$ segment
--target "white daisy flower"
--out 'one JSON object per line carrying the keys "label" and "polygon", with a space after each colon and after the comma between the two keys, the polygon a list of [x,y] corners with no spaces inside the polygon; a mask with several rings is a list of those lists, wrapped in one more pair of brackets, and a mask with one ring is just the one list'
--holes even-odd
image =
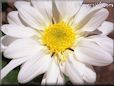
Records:
{"label": "white daisy flower", "polygon": [[1,27],[2,32],[6,34],[6,35],[1,38],[2,41],[1,46],[1,50],[6,58],[11,59],[12,59],[1,71],[1,79],[2,79],[12,70],[16,67],[20,65],[21,65],[21,67],[18,76],[18,82],[21,83],[26,83],[28,82],[39,75],[44,73],[44,76],[41,83],[44,84],[63,84],[65,83],[64,76],[65,75],[70,79],[72,83],[76,84],[93,83],[96,81],[96,74],[92,67],[93,66],[104,66],[109,64],[113,62],[113,40],[107,36],[113,29],[113,23],[108,21],[105,21],[107,18],[109,14],[108,10],[105,8],[107,5],[106,3],[99,4],[93,7],[83,4],[83,0],[78,0],[70,1],[66,0],[62,1],[58,0],[52,1],[45,1],[31,0],[31,4],[30,2],[23,1],[19,1],[15,2],[15,5],[17,9],[17,11],[13,11],[9,13],[7,18],[9,23],[9,24],[4,25]]}

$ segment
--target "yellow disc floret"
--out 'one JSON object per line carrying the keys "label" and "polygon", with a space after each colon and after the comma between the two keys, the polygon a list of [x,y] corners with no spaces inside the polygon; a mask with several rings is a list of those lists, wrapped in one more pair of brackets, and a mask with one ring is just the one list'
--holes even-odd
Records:
{"label": "yellow disc floret", "polygon": [[57,53],[62,52],[68,48],[70,48],[74,42],[76,37],[75,32],[70,26],[66,24],[62,21],[63,22],[56,23],[58,24],[53,24],[47,27],[44,32],[42,36],[43,45],[44,43],[51,51],[52,52]]}

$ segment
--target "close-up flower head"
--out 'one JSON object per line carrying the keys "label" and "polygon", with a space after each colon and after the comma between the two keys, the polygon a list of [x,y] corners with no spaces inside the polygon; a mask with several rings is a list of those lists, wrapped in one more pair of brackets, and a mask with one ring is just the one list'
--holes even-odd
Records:
{"label": "close-up flower head", "polygon": [[47,85],[51,84],[56,85],[65,85],[66,81],[66,76],[68,81],[69,81],[73,84],[95,84],[97,77],[97,75],[94,69],[94,66],[105,66],[109,65],[114,62],[113,55],[113,39],[108,36],[113,30],[113,22],[107,21],[107,19],[110,13],[107,8],[108,4],[106,3],[100,3],[92,6],[85,4],[83,0],[33,0],[27,1],[21,0],[15,0],[14,5],[17,9],[8,13],[7,18],[8,24],[2,24],[1,29],[4,35],[1,38],[1,51],[3,54],[4,58],[10,59],[10,62],[4,66],[1,70],[1,80],[5,78],[9,73],[19,66],[20,67],[18,73],[17,77],[18,83],[23,84],[27,83],[42,74],[44,74],[40,83],[43,85]]}

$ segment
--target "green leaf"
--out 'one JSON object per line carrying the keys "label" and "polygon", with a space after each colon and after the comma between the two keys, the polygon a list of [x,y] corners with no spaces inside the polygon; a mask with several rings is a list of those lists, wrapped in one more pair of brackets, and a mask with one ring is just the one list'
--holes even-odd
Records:
{"label": "green leaf", "polygon": [[65,75],[64,74],[65,82],[66,84],[69,80],[69,78]]}
{"label": "green leaf", "polygon": [[0,69],[1,69],[8,63],[6,61],[0,60]]}
{"label": "green leaf", "polygon": [[11,84],[16,85],[18,84],[17,78],[18,72],[18,71],[19,70],[14,70],[10,72],[2,81],[2,85],[11,85],[9,84],[13,85]]}

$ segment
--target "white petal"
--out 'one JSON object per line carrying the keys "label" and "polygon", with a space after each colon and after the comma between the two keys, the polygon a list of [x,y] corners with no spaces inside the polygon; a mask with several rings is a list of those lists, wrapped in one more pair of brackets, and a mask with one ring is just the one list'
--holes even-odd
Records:
{"label": "white petal", "polygon": [[91,9],[88,13],[88,14],[94,11],[96,11],[96,12],[105,7],[109,5],[106,3],[101,3],[99,4],[98,4],[92,8]]}
{"label": "white petal", "polygon": [[19,39],[13,42],[13,43],[8,46],[8,47],[4,52],[4,56],[8,58],[17,58],[27,56],[36,54],[41,48],[41,44],[40,46],[38,43],[31,39]]}
{"label": "white petal", "polygon": [[101,48],[99,47],[100,46],[95,43],[87,40],[82,39],[84,40],[81,40],[79,44],[75,49],[75,54],[77,59],[82,62],[93,65],[98,66],[104,66],[109,64],[113,62],[113,59],[111,55]]}
{"label": "white petal", "polygon": [[[25,63],[22,67],[22,68],[19,73],[18,78],[18,82],[23,83],[25,83],[31,80],[37,76],[47,71],[48,68],[51,60],[51,56],[49,55],[47,55],[42,57],[37,61],[31,63],[33,64],[29,63]],[[39,56],[41,56],[40,54]]]}
{"label": "white petal", "polygon": [[43,76],[41,83],[41,85],[45,85],[46,83],[46,72]]}
{"label": "white petal", "polygon": [[83,84],[84,82],[78,71],[75,71],[73,66],[69,65],[71,64],[71,62],[67,62],[66,64],[65,71],[66,69],[65,74],[68,78],[69,76],[69,80],[70,79],[72,83],[77,84]]}
{"label": "white petal", "polygon": [[43,16],[34,8],[31,6],[27,5],[23,5],[20,7],[18,7],[19,14],[21,19],[22,19],[24,23],[33,28],[38,29],[43,29],[46,25],[48,22],[46,21],[45,20]]}
{"label": "white petal", "polygon": [[8,12],[8,17],[7,18],[9,23],[12,24],[22,25],[23,27],[23,25],[18,15],[18,11],[13,11],[9,13]]}
{"label": "white petal", "polygon": [[99,27],[103,22],[105,19],[106,21],[107,16],[108,18],[109,13],[107,9],[104,8],[94,14],[92,18],[86,23],[88,24],[84,24],[86,25],[80,30],[85,31],[93,31]]}
{"label": "white petal", "polygon": [[30,5],[30,2],[24,1],[16,1],[14,4],[17,9],[21,6],[24,5]]}
{"label": "white petal", "polygon": [[108,5],[109,4],[103,3],[101,4],[99,4],[94,7],[89,10],[91,11],[88,11],[84,17],[84,18],[81,19],[79,23],[75,25],[76,27],[76,29],[80,29],[81,28],[92,18],[94,14],[104,7]]}
{"label": "white petal", "polygon": [[45,76],[45,78],[46,78],[44,83],[41,84],[57,84],[57,82],[60,72],[58,64],[54,61],[56,60],[54,58],[51,63]]}
{"label": "white petal", "polygon": [[61,85],[65,83],[63,73],[62,75],[62,71],[61,73],[58,65],[56,61],[55,60],[54,58],[53,60],[52,60],[47,72],[44,74],[42,81],[42,85],[44,85],[48,84],[46,85],[50,84],[54,84]]}
{"label": "white petal", "polygon": [[12,70],[16,67],[20,65],[29,59],[30,58],[24,57],[23,58],[11,60],[1,71],[1,79],[2,79]]}
{"label": "white petal", "polygon": [[4,36],[2,37],[1,38],[1,42],[0,40],[1,46],[1,47],[0,51],[3,52],[7,47],[6,48],[2,42],[5,36]]}
{"label": "white petal", "polygon": [[58,76],[57,82],[53,83],[49,83],[47,82],[46,84],[46,78],[47,80],[46,75],[46,73],[44,76],[41,83],[43,85],[47,85],[45,84],[49,85],[48,84],[54,85],[52,84],[60,85],[64,85],[65,84],[64,75],[60,73]]}
{"label": "white petal", "polygon": [[[96,74],[91,68],[87,67],[88,66],[84,64],[79,62],[75,59],[74,59],[73,55],[70,55],[69,57],[69,61],[70,63],[69,64],[75,69],[73,70],[78,72],[77,75],[78,73],[83,80],[84,81],[88,82],[89,83],[94,83],[96,80]],[[72,75],[72,77],[73,77],[73,76]]]}
{"label": "white petal", "polygon": [[51,84],[55,84],[57,81],[58,76],[60,72],[59,68],[57,64],[53,58],[51,65],[50,63],[49,70],[47,72],[47,78],[46,83]]}
{"label": "white petal", "polygon": [[65,70],[66,62],[65,62],[61,64],[59,64],[59,66],[61,71],[64,72],[65,72]]}
{"label": "white petal", "polygon": [[107,35],[113,31],[114,27],[114,23],[106,21],[104,21],[100,27],[97,29],[100,30],[102,33],[103,34]]}
{"label": "white petal", "polygon": [[74,15],[78,12],[83,2],[83,0],[72,1],[64,0],[57,0],[55,1],[58,11],[60,12],[62,20],[66,20],[73,16]]}
{"label": "white petal", "polygon": [[2,32],[3,32],[9,36],[14,37],[21,38],[30,37],[38,34],[36,31],[28,27],[21,26],[13,24],[8,24],[10,25],[4,25],[1,27],[2,29],[1,28]]}
{"label": "white petal", "polygon": [[26,67],[27,69],[28,65],[31,65],[35,63],[40,59],[46,55],[46,54],[44,49],[40,49],[36,54],[32,55],[32,59],[31,57],[26,63],[22,65],[23,68],[23,65],[25,69]]}
{"label": "white petal", "polygon": [[16,40],[17,39],[6,35],[4,36],[2,36],[1,39],[1,50],[2,52],[5,51],[5,50],[12,42]]}
{"label": "white petal", "polygon": [[64,76],[61,72],[58,77],[58,80],[57,84],[62,85],[66,84],[65,83]]}
{"label": "white petal", "polygon": [[[63,73],[67,71],[65,69],[67,61],[66,61],[61,64],[59,64],[59,69],[60,67],[61,72],[63,72]],[[62,57],[64,56],[67,57],[70,55],[68,54],[72,52],[68,50],[67,50],[62,54],[64,55],[58,55]]]}
{"label": "white petal", "polygon": [[98,35],[94,36],[88,37],[89,40],[93,41],[99,45],[99,46],[112,55],[113,55],[113,44],[114,40],[113,40],[110,38],[104,35]]}
{"label": "white petal", "polygon": [[83,4],[80,9],[78,13],[77,13],[75,18],[73,22],[74,23],[73,27],[74,26],[80,22],[87,14],[91,8],[91,6],[84,4]]}
{"label": "white petal", "polygon": [[48,21],[46,22],[51,23],[52,19],[52,1],[43,1],[33,0],[31,1],[33,5],[38,11],[39,12],[42,14],[45,19],[45,21]]}

